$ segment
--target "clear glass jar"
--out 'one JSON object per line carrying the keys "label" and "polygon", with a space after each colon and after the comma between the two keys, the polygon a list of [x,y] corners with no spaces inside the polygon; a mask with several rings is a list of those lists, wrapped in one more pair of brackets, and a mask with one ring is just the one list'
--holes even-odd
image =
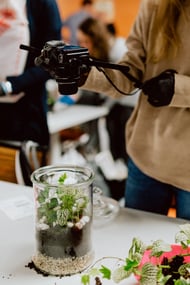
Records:
{"label": "clear glass jar", "polygon": [[70,275],[82,271],[90,265],[94,258],[94,254],[91,237],[92,231],[92,221],[93,207],[92,202],[93,190],[94,172],[87,167],[69,166],[48,166],[42,167],[33,172],[31,178],[33,184],[35,199],[35,204],[36,220],[35,224],[36,236],[36,251],[32,259],[35,267],[43,273],[58,276]]}

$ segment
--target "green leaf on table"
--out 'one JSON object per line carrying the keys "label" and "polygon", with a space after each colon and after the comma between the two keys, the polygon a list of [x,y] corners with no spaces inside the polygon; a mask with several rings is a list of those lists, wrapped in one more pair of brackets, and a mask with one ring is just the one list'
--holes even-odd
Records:
{"label": "green leaf on table", "polygon": [[190,283],[188,282],[184,279],[182,279],[174,281],[174,285],[189,285]]}
{"label": "green leaf on table", "polygon": [[178,272],[179,272],[181,276],[188,276],[190,279],[190,263],[186,263],[186,264],[181,265],[178,270]]}
{"label": "green leaf on table", "polygon": [[131,260],[133,260],[140,261],[140,260],[146,249],[146,245],[139,239],[137,238],[133,238],[132,243],[132,245],[129,250],[128,254],[128,258]]}
{"label": "green leaf on table", "polygon": [[168,252],[172,250],[171,245],[167,243],[162,240],[158,240],[154,241],[151,247],[151,252],[150,256],[160,257],[164,252]]}
{"label": "green leaf on table", "polygon": [[136,260],[131,260],[127,258],[126,259],[126,265],[124,267],[125,270],[128,271],[129,271],[135,267],[137,267],[139,264],[140,263]]}
{"label": "green leaf on table", "polygon": [[118,283],[123,280],[130,276],[133,272],[132,270],[126,271],[124,266],[121,266],[117,268],[113,271],[112,276],[112,278],[115,283]]}
{"label": "green leaf on table", "polygon": [[91,276],[95,276],[93,277],[100,275],[100,272],[98,268],[96,267],[92,267],[91,269],[90,267],[89,274]]}
{"label": "green leaf on table", "polygon": [[90,283],[90,277],[87,273],[85,276],[84,274],[81,278],[81,283],[84,285],[89,285]]}
{"label": "green leaf on table", "polygon": [[102,277],[106,279],[109,279],[110,281],[111,277],[111,270],[108,268],[102,265],[100,269],[99,270],[102,274],[103,276]]}
{"label": "green leaf on table", "polygon": [[158,270],[157,266],[150,263],[145,263],[142,268],[141,276],[140,280],[140,284],[143,285],[157,285],[157,276]]}
{"label": "green leaf on table", "polygon": [[178,226],[180,227],[180,231],[175,235],[175,242],[178,243],[182,243],[180,244],[184,247],[183,248],[189,247],[188,246],[190,243],[190,224],[185,224]]}

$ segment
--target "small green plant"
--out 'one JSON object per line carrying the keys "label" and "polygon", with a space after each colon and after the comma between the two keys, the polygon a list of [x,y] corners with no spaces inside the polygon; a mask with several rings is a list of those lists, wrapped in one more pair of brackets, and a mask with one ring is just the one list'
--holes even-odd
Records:
{"label": "small green plant", "polygon": [[[41,228],[45,228],[59,226],[64,227],[68,226],[71,227],[77,224],[81,219],[85,214],[86,216],[85,210],[89,201],[89,199],[82,189],[78,189],[72,185],[66,185],[63,191],[63,186],[65,181],[67,177],[67,173],[65,173],[59,177],[58,182],[58,186],[56,187],[46,186],[44,190],[39,191],[37,199],[37,204],[38,220]],[[86,223],[88,217],[85,217]]]}
{"label": "small green plant", "polygon": [[[190,224],[184,224],[179,226],[180,230],[175,237],[175,243],[180,245],[180,254],[175,254],[170,258],[164,257],[163,254],[171,251],[173,247],[162,240],[157,240],[146,246],[140,239],[136,238],[132,239],[132,244],[128,252],[128,255],[125,260],[115,257],[104,257],[101,259],[96,261],[94,265],[83,274],[81,278],[81,283],[84,285],[89,285],[91,277],[94,277],[96,284],[104,284],[99,280],[106,279],[111,280],[117,283],[127,278],[133,274],[137,277],[141,285],[190,285],[190,258],[188,258],[188,262],[184,260],[190,255],[190,250],[189,246],[190,242]],[[102,264],[105,259],[115,259],[124,264],[118,266],[111,270],[111,269]],[[142,262],[145,252],[149,252],[149,261],[144,263]],[[100,267],[95,266],[101,263]]]}

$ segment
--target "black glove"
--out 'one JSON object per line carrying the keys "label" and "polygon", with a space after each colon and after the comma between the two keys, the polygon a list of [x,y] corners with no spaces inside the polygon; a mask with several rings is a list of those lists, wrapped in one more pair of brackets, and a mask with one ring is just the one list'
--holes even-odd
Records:
{"label": "black glove", "polygon": [[174,73],[177,73],[173,70],[166,70],[156,77],[153,78],[144,82],[142,89],[145,95],[148,95],[148,102],[152,105],[156,107],[164,106],[169,105],[172,99],[174,92],[174,82],[175,80]]}
{"label": "black glove", "polygon": [[83,64],[80,69],[80,79],[78,81],[78,86],[81,87],[86,81],[88,77],[89,73],[91,69],[91,67]]}

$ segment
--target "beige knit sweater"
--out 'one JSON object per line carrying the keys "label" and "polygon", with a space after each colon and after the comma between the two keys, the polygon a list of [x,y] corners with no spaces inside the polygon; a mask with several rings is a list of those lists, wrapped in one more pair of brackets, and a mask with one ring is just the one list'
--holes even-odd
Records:
{"label": "beige knit sweater", "polygon": [[[190,27],[190,1],[186,1],[186,6],[188,21],[180,20],[178,27],[181,40],[181,45],[176,58],[163,60],[156,64],[146,63],[146,55],[148,48],[149,40],[152,35],[151,25],[155,14],[156,5],[154,4],[155,0],[143,0],[136,20],[127,41],[128,52],[122,59],[120,63],[130,66],[130,73],[140,80],[144,81],[158,75],[163,71],[167,69],[173,69],[177,71],[175,78],[175,92],[170,106],[158,107],[153,107],[147,101],[147,96],[143,94],[140,95],[138,102],[126,126],[126,147],[129,155],[138,167],[146,174],[158,180],[186,190],[190,191],[190,39],[189,35]],[[114,89],[102,73],[93,67],[83,88],[98,91],[114,97],[120,96],[118,92]],[[107,69],[106,72],[115,84],[122,90],[127,93],[131,92],[134,88],[133,84],[123,75],[119,71]]]}

